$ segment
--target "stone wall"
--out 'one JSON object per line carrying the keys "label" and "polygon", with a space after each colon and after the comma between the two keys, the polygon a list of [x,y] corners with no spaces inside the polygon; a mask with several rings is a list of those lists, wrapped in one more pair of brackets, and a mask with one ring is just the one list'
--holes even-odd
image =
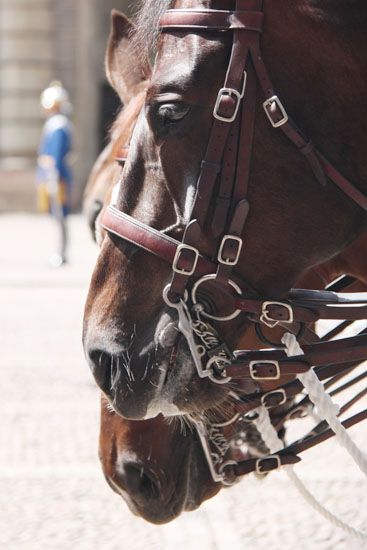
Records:
{"label": "stone wall", "polygon": [[42,90],[54,79],[62,80],[69,92],[74,106],[73,121],[75,126],[76,162],[74,169],[76,177],[75,206],[79,205],[84,185],[91,167],[98,153],[99,143],[98,131],[101,108],[101,92],[104,81],[104,53],[109,30],[109,15],[113,6],[128,13],[128,1],[118,0],[22,0],[0,0],[0,210],[14,209],[18,203],[20,209],[27,210],[32,209],[34,202],[30,199],[34,193],[34,166],[39,138],[43,122],[39,106],[39,97]]}
{"label": "stone wall", "polygon": [[39,93],[48,83],[54,74],[55,64],[53,47],[54,21],[52,10],[53,6],[53,0],[2,0],[0,10],[0,161],[3,168],[11,167],[21,161],[23,165],[33,157],[38,141],[41,122],[39,103]]}

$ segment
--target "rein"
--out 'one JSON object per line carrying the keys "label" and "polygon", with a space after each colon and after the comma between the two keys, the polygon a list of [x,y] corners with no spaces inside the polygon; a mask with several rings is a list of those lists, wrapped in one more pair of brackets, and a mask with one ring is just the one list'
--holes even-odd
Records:
{"label": "rein", "polygon": [[[340,173],[312,144],[291,119],[273,87],[261,55],[260,40],[264,17],[261,0],[237,0],[235,11],[204,9],[169,9],[160,20],[161,31],[165,33],[179,31],[196,32],[233,32],[233,45],[224,85],[219,91],[213,113],[213,125],[198,179],[196,195],[190,219],[181,242],[139,221],[109,205],[104,214],[101,224],[107,231],[157,256],[172,266],[172,279],[162,294],[166,304],[177,310],[180,330],[188,342],[199,376],[218,384],[225,384],[232,380],[250,379],[257,384],[258,391],[244,400],[238,399],[234,406],[234,425],[237,439],[237,427],[253,421],[253,411],[262,406],[270,411],[273,424],[280,430],[286,420],[304,414],[311,406],[309,398],[305,397],[295,404],[294,399],[304,388],[297,377],[313,368],[319,380],[324,381],[326,389],[367,358],[367,331],[362,331],[359,335],[331,341],[338,331],[334,330],[321,339],[307,326],[321,319],[344,320],[343,327],[351,321],[367,318],[367,293],[342,293],[331,290],[323,291],[292,289],[282,301],[249,292],[248,284],[232,272],[239,262],[243,246],[242,235],[249,210],[247,198],[258,86],[262,90],[264,114],[273,128],[282,131],[308,161],[311,171],[322,186],[330,180],[362,209],[367,210],[367,197]],[[299,461],[299,453],[331,437],[335,433],[322,422],[311,435],[270,456],[227,462],[224,458],[228,447],[215,429],[217,451],[213,451],[205,425],[197,423],[198,430],[214,481],[230,484],[238,476],[255,471],[262,474]],[[283,326],[289,333],[298,334],[300,326],[305,328],[302,340],[304,354],[288,357],[282,349],[230,352],[222,342],[209,321],[230,321],[242,313],[259,326]],[[200,302],[199,287],[207,283],[217,283],[226,291],[233,307],[233,313],[219,317],[206,310]],[[215,207],[211,227],[217,252],[216,257],[208,259],[199,249],[204,226],[208,224],[208,208],[214,202]],[[367,418],[367,409],[343,422],[346,428]],[[213,189],[219,177],[219,192],[213,197]],[[348,382],[336,391],[340,391],[355,382]]]}

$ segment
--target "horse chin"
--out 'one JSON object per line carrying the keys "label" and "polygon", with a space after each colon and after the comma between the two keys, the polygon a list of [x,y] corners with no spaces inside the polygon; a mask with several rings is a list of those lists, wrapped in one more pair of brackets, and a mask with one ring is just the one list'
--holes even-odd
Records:
{"label": "horse chin", "polygon": [[[214,483],[211,477],[199,442],[194,439],[190,439],[189,447],[180,453],[184,458],[180,465],[175,462],[173,478],[167,479],[167,472],[158,485],[162,489],[153,499],[145,497],[143,489],[139,494],[134,494],[126,488],[126,478],[124,483],[119,483],[119,475],[115,473],[112,478],[106,475],[106,480],[113,490],[121,496],[133,514],[149,522],[157,525],[169,523],[186,511],[193,511],[199,508],[204,501],[216,495],[221,488],[221,484]],[[158,470],[155,474],[156,480],[161,479]]]}

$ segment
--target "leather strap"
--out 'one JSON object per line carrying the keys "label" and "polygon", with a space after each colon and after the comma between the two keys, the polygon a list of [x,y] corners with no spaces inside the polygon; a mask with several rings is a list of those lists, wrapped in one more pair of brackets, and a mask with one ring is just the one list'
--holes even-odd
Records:
{"label": "leather strap", "polygon": [[[269,456],[258,459],[250,459],[240,462],[236,465],[228,465],[226,471],[232,471],[232,475],[237,476],[245,475],[256,471],[259,473],[267,473],[275,470],[284,465],[295,464],[302,459],[297,455],[329,439],[335,435],[331,428],[319,434],[305,438],[283,449],[277,453],[271,454]],[[347,429],[367,419],[367,409],[342,422],[343,426]]]}
{"label": "leather strap", "polygon": [[[178,248],[183,244],[164,233],[142,223],[128,215],[120,211],[115,207],[110,204],[104,212],[101,223],[102,227],[111,233],[126,240],[135,245],[163,259],[167,262],[172,265],[176,256]],[[213,272],[214,263],[199,254],[195,272],[200,275],[205,275]],[[196,256],[189,251],[187,255],[181,254],[179,259],[180,269],[190,271]]]}
{"label": "leather strap", "polygon": [[[352,320],[365,319],[367,315],[367,293],[339,294],[328,291],[294,290],[289,292],[285,299],[280,302],[276,302],[258,297],[243,297],[235,298],[234,303],[235,308],[255,316],[251,318],[258,322],[266,304],[266,310],[273,321],[286,322],[289,315],[289,306],[292,310],[294,321],[309,323],[322,319],[348,319]],[[105,211],[102,218],[102,227],[114,234],[159,257],[171,265],[176,261],[176,267],[185,272],[185,286],[193,270],[197,277],[214,273],[218,265],[199,253],[197,249],[186,248],[185,244],[143,223],[120,211],[115,206],[109,206]]]}
{"label": "leather strap", "polygon": [[282,377],[290,375],[296,375],[307,371],[310,366],[332,365],[336,366],[345,363],[365,360],[367,355],[367,332],[357,336],[312,344],[307,344],[303,346],[304,355],[288,358],[283,350],[242,351],[236,352],[234,362],[226,368],[226,375],[234,379],[251,378],[255,380],[280,380],[280,386]]}
{"label": "leather strap", "polygon": [[170,30],[193,30],[214,31],[237,30],[242,30],[262,32],[264,14],[261,12],[236,11],[234,12],[222,10],[204,9],[172,9],[166,11],[160,20],[159,25],[163,31]]}

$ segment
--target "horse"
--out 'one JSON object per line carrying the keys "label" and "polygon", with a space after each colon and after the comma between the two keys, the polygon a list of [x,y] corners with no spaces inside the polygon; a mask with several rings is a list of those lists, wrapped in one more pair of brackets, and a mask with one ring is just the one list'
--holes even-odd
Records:
{"label": "horse", "polygon": [[[254,64],[265,62],[279,95],[268,96],[263,104],[255,90],[255,118],[251,165],[242,167],[242,174],[249,172],[248,189],[239,207],[241,231],[229,242],[235,252],[235,273],[250,293],[279,300],[288,292],[303,272],[341,252],[366,229],[365,200],[367,165],[365,159],[365,80],[367,10],[363,2],[322,2],[317,6],[310,2],[282,0],[275,4],[264,0],[264,24],[260,47],[258,43],[246,69],[248,78],[247,88],[242,68],[235,85],[223,88],[232,45],[232,34],[240,35],[249,19],[250,34],[258,36],[262,20],[257,11],[229,19],[235,31],[219,32],[209,23],[206,8],[212,9],[211,15],[223,6],[219,1],[145,1],[137,27],[143,40],[137,43],[143,50],[151,29],[158,30],[158,18],[170,7],[176,10],[195,7],[207,24],[185,27],[170,11],[166,16],[158,42],[156,59],[143,107],[135,127],[116,207],[136,219],[135,226],[147,236],[146,226],[153,227],[150,238],[169,246],[173,240],[184,243],[175,258],[175,287],[189,283],[181,264],[182,256],[189,254],[193,276],[199,255],[216,259],[224,225],[214,240],[212,221],[222,217],[226,197],[221,195],[222,181],[217,177],[218,163],[206,159],[205,152],[213,125],[218,129],[218,120],[227,121],[240,112],[240,100],[248,91],[253,101]],[[110,231],[102,246],[89,291],[85,312],[83,340],[87,357],[96,380],[117,412],[127,418],[141,420],[162,413],[167,416],[200,411],[224,402],[229,397],[229,387],[224,384],[213,384],[210,378],[198,378],[188,343],[179,335],[177,313],[171,306],[174,299],[162,300],[162,293],[171,279],[171,266],[158,255],[150,255],[151,245],[136,246],[136,239],[120,239]],[[122,67],[125,55],[120,46],[127,36],[115,22],[108,55],[111,80],[119,93],[123,87]],[[215,320],[213,324],[230,349],[235,349],[251,317],[242,313],[226,323]],[[228,298],[228,276],[218,290],[207,284],[201,286],[199,300],[207,310],[225,311]],[[289,131],[290,114],[311,138],[314,145],[297,135],[299,150],[278,127]],[[196,189],[198,176],[211,182],[211,190],[206,197]],[[198,196],[201,202],[192,220],[192,210]],[[223,261],[223,248],[229,241],[226,235],[218,255]],[[260,2],[249,0],[246,9],[251,10]],[[225,8],[235,11],[235,2],[226,2]],[[248,380],[248,394],[254,390],[253,380]],[[227,172],[231,172],[232,163],[228,161]],[[320,151],[334,164],[328,163]]]}
{"label": "horse", "polygon": [[[214,496],[222,488],[221,484],[214,482],[207,465],[207,460],[203,453],[196,431],[187,427],[184,431],[178,421],[169,422],[161,416],[142,421],[129,421],[116,414],[109,405],[106,398],[102,396],[101,405],[100,458],[105,476],[112,489],[124,498],[133,512],[154,523],[164,523],[175,518],[184,510],[194,510],[205,500]],[[116,158],[121,160],[120,147],[129,142],[132,129],[136,121],[140,105],[144,99],[143,94],[138,95],[126,100],[124,109],[116,119],[111,134],[111,143],[107,146],[108,156],[97,161],[91,175],[98,173],[98,178],[91,177],[87,195],[87,204],[93,204],[94,197],[98,199],[100,211],[103,201],[106,207],[110,200],[112,188],[116,181],[117,175],[111,178],[111,173],[116,172],[119,168]],[[342,253],[325,264],[310,271],[298,284],[303,288],[321,288],[344,273],[349,273],[363,280],[366,273],[365,264],[367,240],[363,237],[355,242]],[[251,325],[241,339],[240,345],[252,349],[262,347]],[[93,233],[99,234],[101,243],[106,235],[102,233],[101,218],[93,220]],[[274,331],[264,327],[265,334],[270,338],[274,336]],[[254,433],[249,431],[247,438],[254,438]],[[224,419],[231,413],[227,410]]]}
{"label": "horse", "polygon": [[176,518],[184,511],[192,511],[198,508],[202,502],[215,496],[221,490],[221,485],[213,481],[199,440],[193,428],[188,426],[184,429],[175,422],[169,422],[161,416],[142,421],[132,421],[124,419],[113,411],[105,397],[101,398],[101,418],[99,448],[99,454],[105,478],[112,489],[123,498],[132,512],[150,522],[156,524],[166,523]]}
{"label": "horse", "polygon": [[[161,416],[149,420],[139,421],[129,421],[116,414],[109,405],[106,398],[102,396],[100,431],[99,454],[105,478],[112,489],[123,498],[133,513],[152,523],[159,524],[171,521],[185,511],[191,511],[197,508],[206,500],[214,497],[224,486],[213,480],[195,428],[187,422],[183,425],[178,420],[169,422]],[[362,280],[365,272],[366,242],[360,239],[337,257],[307,274],[299,283],[302,287],[318,288],[346,273],[352,272]],[[100,193],[101,188],[105,190],[99,197],[106,207],[110,201],[111,192],[116,180],[110,180],[111,168],[118,166],[116,159],[120,149],[113,147],[117,144],[129,143],[130,137],[126,131],[136,120],[137,113],[131,109],[120,113],[113,126],[110,151],[116,148],[101,170],[98,158],[95,165],[99,170],[99,177],[96,184],[96,189],[89,187],[89,201]],[[256,349],[262,346],[251,325],[241,340],[241,346]],[[100,244],[104,237],[101,226],[101,217],[94,221],[93,234],[98,233]],[[253,430],[247,429],[247,438],[252,441],[256,436]],[[265,334],[270,338],[274,338],[274,331],[265,328]],[[248,451],[248,456],[253,456],[253,449]]]}

